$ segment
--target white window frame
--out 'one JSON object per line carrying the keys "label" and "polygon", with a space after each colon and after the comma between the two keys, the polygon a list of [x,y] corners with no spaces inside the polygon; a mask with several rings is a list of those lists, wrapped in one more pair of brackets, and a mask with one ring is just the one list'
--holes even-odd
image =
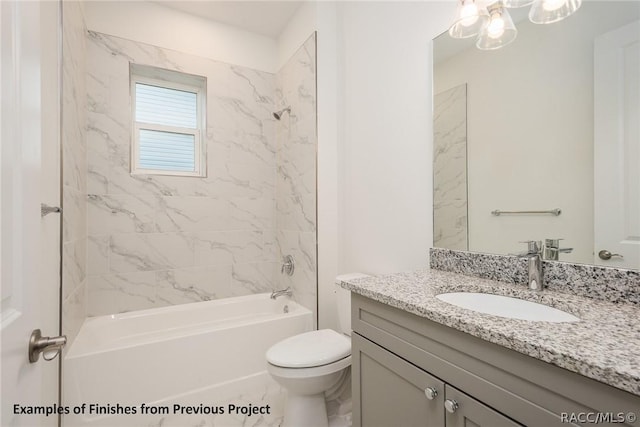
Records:
{"label": "white window frame", "polygon": [[[206,158],[205,145],[206,137],[205,106],[206,86],[204,78],[168,70],[131,64],[130,82],[131,110],[132,121],[131,158],[131,175],[158,175],[206,177]],[[137,83],[188,92],[196,93],[196,129],[141,122],[136,121],[136,87]],[[139,159],[140,149],[140,130],[147,130],[188,135],[194,135],[194,171],[180,171],[157,169],[149,169],[141,168]],[[189,80],[201,79],[202,84],[198,84]],[[186,83],[175,81],[179,80],[186,80]],[[146,73],[155,75],[149,78]]]}

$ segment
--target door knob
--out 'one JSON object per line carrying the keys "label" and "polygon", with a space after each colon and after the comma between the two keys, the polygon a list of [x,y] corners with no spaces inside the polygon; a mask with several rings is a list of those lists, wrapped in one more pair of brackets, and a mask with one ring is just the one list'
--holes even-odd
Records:
{"label": "door knob", "polygon": [[445,409],[450,413],[454,414],[459,407],[459,405],[455,400],[447,399],[444,403]]}
{"label": "door knob", "polygon": [[599,258],[600,258],[603,260],[609,260],[613,257],[625,258],[622,256],[624,255],[616,254],[612,254],[610,251],[606,250],[600,250],[598,254]]}
{"label": "door knob", "polygon": [[40,353],[43,353],[43,358],[48,361],[53,360],[61,351],[67,340],[66,336],[52,337],[42,337],[40,329],[35,329],[31,335],[29,343],[28,354],[30,363],[34,363],[38,361]]}

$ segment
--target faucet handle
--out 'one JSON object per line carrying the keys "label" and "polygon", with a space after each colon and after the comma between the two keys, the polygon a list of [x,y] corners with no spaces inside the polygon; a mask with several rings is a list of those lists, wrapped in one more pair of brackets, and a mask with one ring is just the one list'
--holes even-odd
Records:
{"label": "faucet handle", "polygon": [[522,256],[539,254],[541,251],[542,242],[540,241],[530,240],[528,241],[520,241],[520,243],[526,243],[528,244],[528,248],[526,253],[522,254]]}
{"label": "faucet handle", "polygon": [[544,247],[549,247],[558,248],[561,240],[566,240],[563,238],[557,238],[553,239],[545,239]]}
{"label": "faucet handle", "polygon": [[295,266],[294,260],[292,256],[291,255],[287,255],[283,257],[283,263],[281,266],[281,274],[285,274],[285,273],[290,276],[292,276],[294,272]]}

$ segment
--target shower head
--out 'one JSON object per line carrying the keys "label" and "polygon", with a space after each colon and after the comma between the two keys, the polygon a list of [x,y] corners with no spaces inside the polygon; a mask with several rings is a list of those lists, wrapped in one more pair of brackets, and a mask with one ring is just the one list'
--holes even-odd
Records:
{"label": "shower head", "polygon": [[274,118],[278,119],[276,120],[281,120],[282,115],[286,112],[291,113],[291,108],[292,107],[288,106],[287,107],[283,109],[273,113]]}

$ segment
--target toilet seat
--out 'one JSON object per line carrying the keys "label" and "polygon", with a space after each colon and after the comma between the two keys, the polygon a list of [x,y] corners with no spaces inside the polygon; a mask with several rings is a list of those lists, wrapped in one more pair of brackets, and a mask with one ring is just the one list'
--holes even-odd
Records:
{"label": "toilet seat", "polygon": [[283,378],[294,379],[311,378],[331,374],[339,371],[350,366],[351,364],[351,355],[332,363],[316,367],[300,368],[291,368],[281,367],[268,363],[267,370],[270,374]]}
{"label": "toilet seat", "polygon": [[286,339],[272,346],[266,353],[266,358],[270,365],[290,370],[292,368],[315,368],[333,364],[338,361],[348,358],[350,364],[351,344],[350,339],[334,330],[324,329],[300,334]]}

